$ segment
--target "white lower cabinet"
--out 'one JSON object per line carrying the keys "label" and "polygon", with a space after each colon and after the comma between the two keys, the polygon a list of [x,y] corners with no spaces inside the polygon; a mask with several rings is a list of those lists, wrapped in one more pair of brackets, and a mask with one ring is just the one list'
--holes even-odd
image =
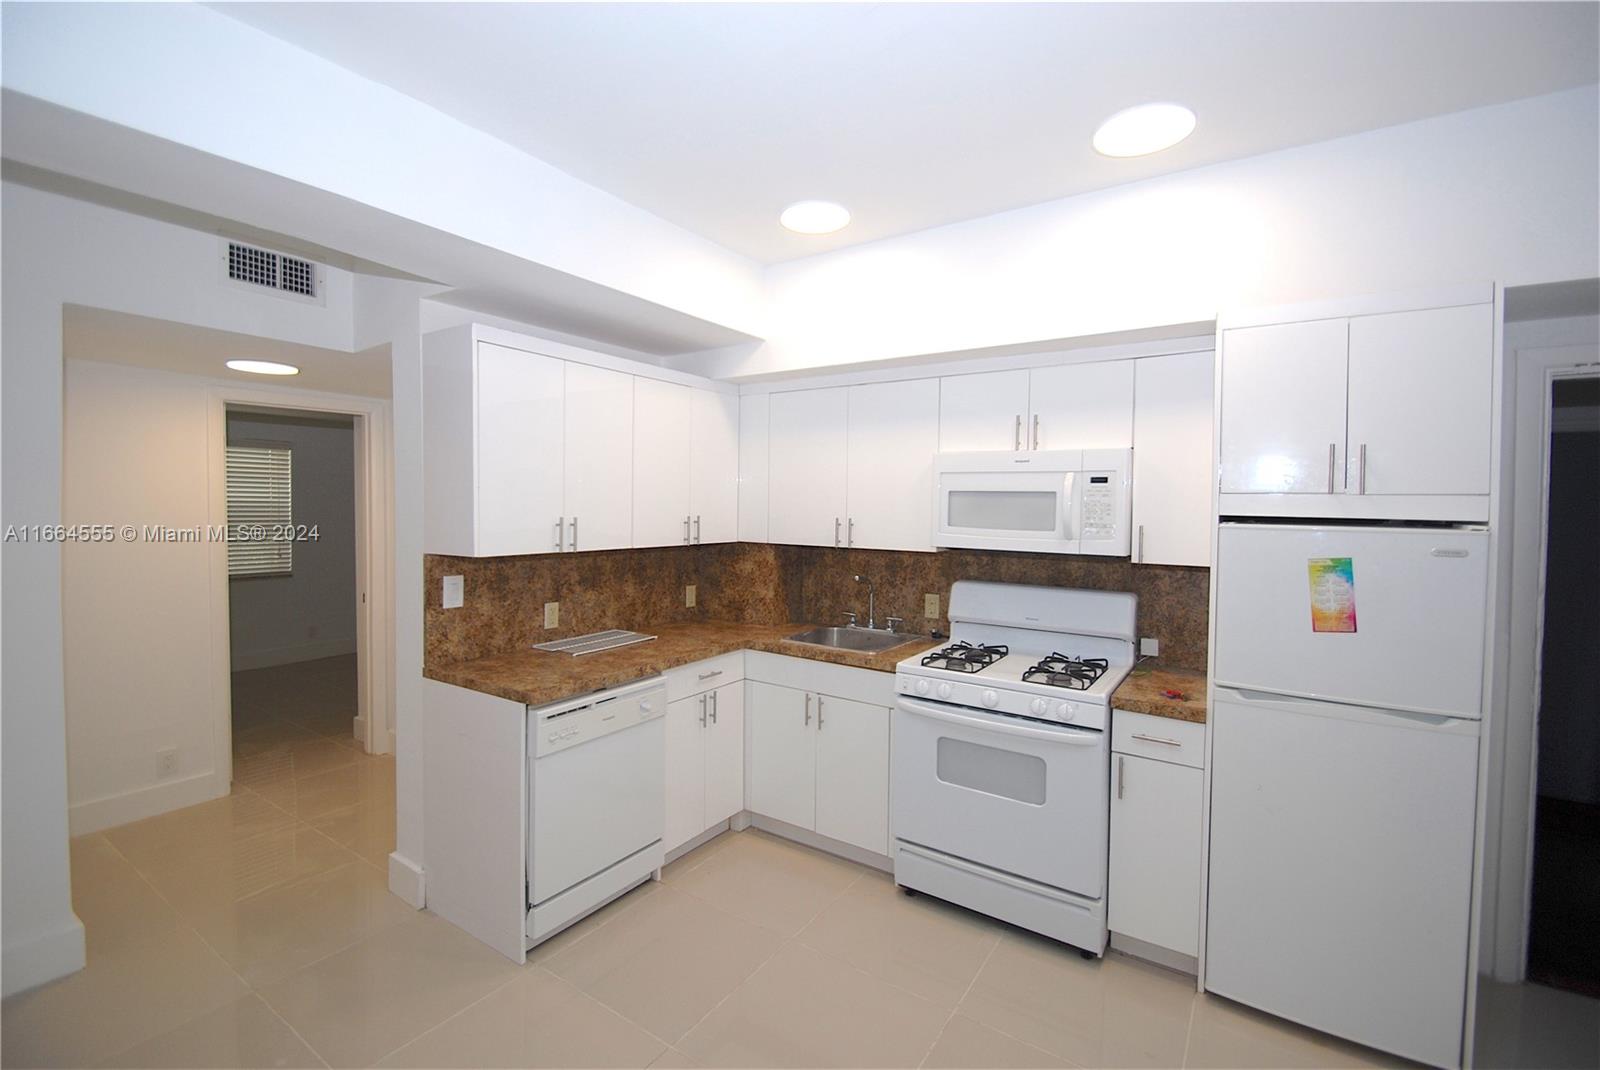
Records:
{"label": "white lower cabinet", "polygon": [[888,854],[888,771],[889,711],[886,707],[771,683],[748,682],[750,807],[753,812],[880,854]]}
{"label": "white lower cabinet", "polygon": [[666,783],[663,846],[668,853],[743,810],[744,782],[744,684],[733,682],[668,703],[665,737]]}
{"label": "white lower cabinet", "polygon": [[[1202,751],[1204,727],[1118,710],[1113,713],[1115,725],[1110,814],[1110,856],[1107,900],[1110,931],[1186,956],[1198,956],[1202,831],[1203,769],[1182,762],[1196,760]],[[1147,756],[1144,752],[1170,748],[1174,760]],[[1115,745],[1125,739],[1127,748]]]}

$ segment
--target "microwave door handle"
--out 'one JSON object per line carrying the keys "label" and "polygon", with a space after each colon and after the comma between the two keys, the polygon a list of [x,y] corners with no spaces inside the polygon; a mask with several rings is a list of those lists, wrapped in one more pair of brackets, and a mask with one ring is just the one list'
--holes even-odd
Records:
{"label": "microwave door handle", "polygon": [[1076,507],[1076,495],[1075,490],[1077,473],[1069,471],[1063,474],[1060,523],[1060,537],[1067,540],[1077,539],[1073,514]]}

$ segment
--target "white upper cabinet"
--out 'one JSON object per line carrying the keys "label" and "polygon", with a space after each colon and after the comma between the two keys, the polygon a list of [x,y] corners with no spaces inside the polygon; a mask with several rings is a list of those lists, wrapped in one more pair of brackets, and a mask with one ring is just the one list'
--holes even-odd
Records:
{"label": "white upper cabinet", "polygon": [[1042,450],[1109,449],[1130,447],[1133,442],[1134,369],[1132,360],[1116,360],[1035,368],[1030,371],[1030,419],[1024,429],[1024,448]]}
{"label": "white upper cabinet", "polygon": [[847,512],[848,388],[838,387],[775,393],[770,396],[769,497],[769,541],[784,544],[830,546],[843,546]]}
{"label": "white upper cabinet", "polygon": [[1133,562],[1207,567],[1210,557],[1213,422],[1213,356],[1209,351],[1140,358],[1134,361],[1135,395],[1133,443]]}
{"label": "white upper cabinet", "polygon": [[[738,539],[740,415],[739,396],[699,389],[692,389],[691,400],[689,482],[689,513],[692,517],[691,538],[696,543],[732,542]],[[636,486],[640,477],[635,473]]]}
{"label": "white upper cabinet", "polygon": [[932,463],[939,446],[940,381],[933,379],[853,385],[848,393],[847,502],[845,544],[876,549],[932,550]]}
{"label": "white upper cabinet", "polygon": [[480,342],[477,355],[477,434],[478,480],[476,510],[476,543],[470,552],[484,556],[543,552],[554,548],[556,523],[563,510],[562,470],[564,365],[560,360]]}
{"label": "white upper cabinet", "polygon": [[769,394],[747,394],[739,398],[738,487],[738,540],[748,542],[768,542]]}
{"label": "white upper cabinet", "polygon": [[938,449],[943,452],[1010,451],[1025,449],[1025,426],[1029,420],[1029,372],[1025,369],[951,376],[939,379]]}
{"label": "white upper cabinet", "polygon": [[632,507],[632,545],[639,547],[681,545],[691,540],[691,453],[694,392],[687,386],[642,378],[633,379],[634,396]]}
{"label": "white upper cabinet", "polygon": [[1347,323],[1343,318],[1227,330],[1224,335],[1220,429],[1220,486],[1222,493],[1338,493],[1344,489],[1342,458],[1345,438]]}
{"label": "white upper cabinet", "polygon": [[567,518],[567,549],[580,551],[625,548],[632,544],[633,376],[620,372],[568,361],[566,369],[565,412],[565,502]]}
{"label": "white upper cabinet", "polygon": [[1348,385],[1349,401],[1346,489],[1371,496],[1432,494],[1483,495],[1489,493],[1492,372],[1492,314],[1490,305],[1471,305],[1358,317],[1350,320]]}

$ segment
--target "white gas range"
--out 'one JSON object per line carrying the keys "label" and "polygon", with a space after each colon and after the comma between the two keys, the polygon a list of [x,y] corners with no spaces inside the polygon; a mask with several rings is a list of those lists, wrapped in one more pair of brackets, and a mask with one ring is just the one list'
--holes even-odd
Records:
{"label": "white gas range", "polygon": [[891,750],[893,848],[896,882],[1048,935],[1099,956],[1106,945],[1105,891],[1108,841],[1110,696],[1134,664],[1136,596],[1125,593],[960,581],[950,594],[951,645],[898,664]]}

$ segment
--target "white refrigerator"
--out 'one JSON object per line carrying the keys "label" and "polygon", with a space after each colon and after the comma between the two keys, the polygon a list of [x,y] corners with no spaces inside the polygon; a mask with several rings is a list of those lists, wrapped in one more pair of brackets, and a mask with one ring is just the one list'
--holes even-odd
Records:
{"label": "white refrigerator", "polygon": [[1436,1066],[1460,1066],[1465,1008],[1487,576],[1487,533],[1472,529],[1223,523],[1218,538],[1205,988],[1212,992],[1363,1044]]}

